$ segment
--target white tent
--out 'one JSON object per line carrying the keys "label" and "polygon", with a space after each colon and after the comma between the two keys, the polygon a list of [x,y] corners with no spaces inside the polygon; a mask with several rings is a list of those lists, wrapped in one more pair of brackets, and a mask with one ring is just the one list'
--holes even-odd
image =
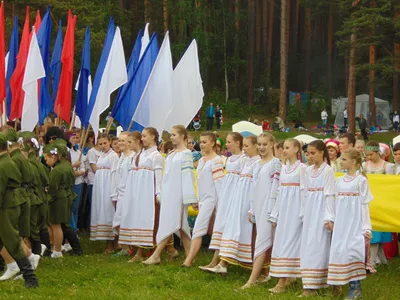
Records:
{"label": "white tent", "polygon": [[397,144],[395,143],[400,143],[400,135],[399,135],[393,139],[393,145]]}
{"label": "white tent", "polygon": [[257,136],[263,133],[263,131],[262,126],[256,125],[250,122],[246,121],[240,121],[232,126],[232,131],[241,133],[244,136],[248,136],[255,135]]}
{"label": "white tent", "polygon": [[309,135],[301,134],[303,135],[299,135],[294,138],[295,139],[299,141],[304,144],[308,144],[313,141],[318,139]]}
{"label": "white tent", "polygon": [[[377,125],[381,126],[383,130],[384,129],[388,129],[391,123],[389,118],[390,110],[390,106],[389,102],[375,97],[376,113],[376,117]],[[332,111],[333,115],[336,115],[335,124],[340,127],[344,125],[343,112],[348,102],[348,98],[340,98],[332,100]],[[360,117],[358,116],[362,113],[367,120],[369,126],[369,95],[365,94],[356,96],[356,117]]]}

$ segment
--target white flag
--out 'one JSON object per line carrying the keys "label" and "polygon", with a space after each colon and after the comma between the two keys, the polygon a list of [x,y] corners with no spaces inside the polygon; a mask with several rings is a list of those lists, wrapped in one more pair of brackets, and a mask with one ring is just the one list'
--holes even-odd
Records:
{"label": "white flag", "polygon": [[182,125],[186,127],[188,126],[203,104],[204,93],[200,71],[197,44],[196,40],[193,40],[173,72],[173,103],[171,111],[167,117],[165,129],[170,132],[174,125]]}
{"label": "white flag", "polygon": [[[8,119],[7,120],[6,108],[6,104],[7,100],[5,99],[4,98],[3,105],[3,113],[1,117],[2,124],[6,124]],[[7,74],[8,63],[9,53],[8,51],[5,57],[5,74]]]}
{"label": "white flag", "polygon": [[34,27],[33,26],[32,32],[32,36],[29,49],[23,81],[22,88],[25,93],[23,107],[22,112],[21,131],[33,131],[39,120],[38,89],[38,80],[45,77],[45,70],[43,64],[43,62],[38,44]]}
{"label": "white flag", "polygon": [[93,109],[89,120],[97,139],[99,128],[100,115],[110,106],[110,94],[126,83],[128,78],[126,68],[125,56],[119,27],[117,27],[115,33],[113,41],[104,70],[98,90]]}
{"label": "white flag", "polygon": [[143,92],[133,119],[136,122],[145,127],[149,127],[150,126],[156,128],[161,135],[165,125],[166,118],[172,106],[172,76],[173,72],[172,61],[172,57],[170,48],[169,33],[167,32],[165,36],[152,71]]}
{"label": "white flag", "polygon": [[139,58],[139,62],[142,57],[150,41],[149,30],[149,23],[147,23],[145,27],[144,33],[143,36],[141,40],[141,49]]}

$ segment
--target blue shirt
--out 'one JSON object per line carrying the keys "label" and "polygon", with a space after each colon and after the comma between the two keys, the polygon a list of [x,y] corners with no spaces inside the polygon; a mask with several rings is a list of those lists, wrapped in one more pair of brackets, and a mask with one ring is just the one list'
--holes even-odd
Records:
{"label": "blue shirt", "polygon": [[213,118],[215,114],[215,107],[213,106],[208,106],[206,110],[206,117],[209,118]]}

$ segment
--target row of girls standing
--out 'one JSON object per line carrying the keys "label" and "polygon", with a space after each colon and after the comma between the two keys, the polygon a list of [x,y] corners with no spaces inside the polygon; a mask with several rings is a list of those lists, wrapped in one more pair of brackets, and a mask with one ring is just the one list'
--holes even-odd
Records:
{"label": "row of girls standing", "polygon": [[[347,170],[347,174],[335,180],[334,171],[329,165],[329,158],[325,144],[321,141],[312,142],[308,147],[310,168],[298,161],[302,145],[296,140],[287,140],[284,144],[283,154],[286,162],[283,166],[279,160],[273,157],[274,137],[268,134],[264,134],[258,138],[248,136],[243,142],[245,156],[233,157],[233,161],[227,160],[227,175],[219,191],[216,217],[213,236],[210,248],[218,251],[209,265],[200,268],[211,273],[227,273],[228,264],[238,264],[246,268],[253,268],[248,282],[241,288],[248,288],[255,284],[269,281],[268,267],[271,261],[270,275],[279,278],[278,284],[269,291],[277,294],[285,292],[298,278],[302,278],[303,286],[303,296],[315,295],[319,289],[332,285],[336,294],[342,294],[341,286],[350,283],[348,298],[353,299],[361,295],[361,280],[365,278],[367,270],[367,246],[371,237],[371,228],[368,205],[372,199],[366,178],[359,171],[362,161],[361,156],[354,148],[344,152],[341,160],[342,168]],[[240,158],[244,159],[242,165],[235,171],[230,168],[231,163]],[[227,193],[223,185],[231,182]],[[227,137],[228,145],[236,134]],[[233,176],[238,176],[232,185]],[[255,233],[252,240],[252,228]]]}
{"label": "row of girls standing", "polygon": [[95,174],[93,188],[91,218],[91,240],[105,240],[109,242],[106,252],[113,252],[116,236],[123,249],[121,254],[127,254],[129,248],[137,252],[129,262],[143,261],[143,250],[156,248],[152,256],[145,263],[151,264],[160,262],[161,253],[166,247],[169,257],[178,257],[178,252],[174,249],[172,235],[178,233],[187,253],[190,246],[190,230],[187,219],[187,210],[188,206],[197,202],[193,184],[193,161],[191,153],[187,148],[187,132],[183,126],[175,126],[172,131],[171,140],[174,146],[174,151],[169,154],[165,162],[157,148],[159,136],[157,131],[153,128],[145,128],[142,133],[121,133],[119,147],[122,153],[121,158],[112,150],[109,137],[105,135],[99,135],[98,143],[102,149],[102,153],[97,162],[94,170]]}

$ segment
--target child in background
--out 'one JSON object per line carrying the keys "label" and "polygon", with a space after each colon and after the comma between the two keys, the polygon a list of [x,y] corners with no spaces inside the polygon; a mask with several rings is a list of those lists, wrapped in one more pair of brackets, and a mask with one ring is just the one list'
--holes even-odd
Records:
{"label": "child in background", "polygon": [[284,141],[277,141],[274,146],[274,151],[276,159],[277,157],[283,164],[284,157],[283,153],[284,149]]}
{"label": "child in background", "polygon": [[393,154],[395,166],[394,167],[394,173],[395,175],[399,175],[400,173],[400,143],[396,143],[393,148]]}
{"label": "child in background", "polygon": [[216,152],[216,144],[217,140],[215,134],[209,132],[201,133],[200,140],[200,146],[202,150],[202,157],[199,162],[197,170],[197,185],[199,197],[199,205],[193,205],[194,209],[199,209],[199,213],[196,219],[189,253],[182,266],[187,267],[191,267],[193,262],[200,249],[202,242],[202,237],[207,234],[209,226],[211,225],[212,217],[217,204],[224,176],[224,165],[222,159]]}
{"label": "child in background", "polygon": [[[394,174],[394,165],[383,160],[380,155],[380,146],[378,142],[374,141],[367,142],[365,149],[367,162],[363,163],[363,168],[367,174]],[[384,252],[382,243],[388,243],[392,242],[392,233],[388,232],[382,232],[372,231],[371,248],[371,261],[372,267],[375,267],[375,264],[381,263],[386,264],[387,260]]]}
{"label": "child in background", "polygon": [[253,185],[251,195],[251,205],[248,216],[249,222],[253,223],[256,228],[256,236],[254,248],[253,269],[250,277],[246,284],[241,288],[244,289],[254,286],[257,282],[263,283],[268,282],[270,278],[268,274],[271,258],[273,239],[273,230],[271,222],[269,221],[272,209],[275,205],[279,184],[279,178],[282,166],[280,160],[274,157],[274,148],[275,138],[270,133],[263,133],[258,138],[258,149],[261,159],[254,169],[254,173]]}
{"label": "child in background", "polygon": [[299,141],[294,139],[289,139],[284,142],[284,155],[286,162],[281,171],[280,178],[279,193],[270,217],[273,227],[276,227],[274,243],[273,242],[270,276],[279,278],[278,284],[273,288],[268,290],[272,293],[276,294],[285,293],[288,287],[296,281],[296,278],[301,278],[300,259],[300,252],[302,228],[302,220],[300,216],[302,202],[305,196],[306,183],[305,180],[306,166],[299,161],[299,157],[301,152],[301,146]]}
{"label": "child in background", "polygon": [[119,157],[121,153],[120,154],[119,144],[118,139],[119,141],[118,137],[114,136],[109,137],[111,138],[111,147],[114,151],[114,152],[118,154]]}
{"label": "child in background", "polygon": [[[341,163],[343,170],[347,170],[346,174],[336,180],[336,199],[333,206],[331,202],[327,202],[329,214],[325,217],[326,222],[325,224],[326,228],[333,231],[329,260],[328,279],[328,284],[339,287],[348,283],[351,285],[346,299],[357,299],[361,298],[361,285],[360,280],[366,279],[366,259],[365,240],[371,240],[371,224],[369,210],[369,203],[373,198],[370,192],[367,178],[358,172],[361,167],[362,162],[362,158],[359,152],[354,149],[347,149],[342,155]],[[341,288],[336,289],[337,295],[341,294]]]}

